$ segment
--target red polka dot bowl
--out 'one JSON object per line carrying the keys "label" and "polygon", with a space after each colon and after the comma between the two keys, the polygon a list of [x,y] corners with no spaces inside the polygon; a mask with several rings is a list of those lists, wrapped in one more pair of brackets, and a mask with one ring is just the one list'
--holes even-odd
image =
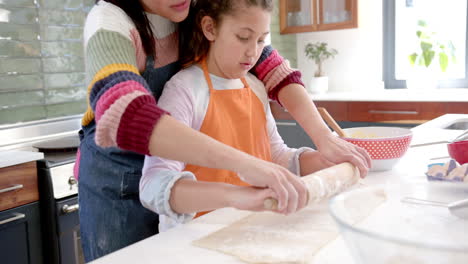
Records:
{"label": "red polka dot bowl", "polygon": [[344,140],[363,148],[368,152],[372,160],[372,166],[371,171],[381,171],[390,170],[406,152],[409,147],[412,137],[412,131],[406,128],[392,127],[357,127],[351,128],[343,129],[346,137],[343,137]]}

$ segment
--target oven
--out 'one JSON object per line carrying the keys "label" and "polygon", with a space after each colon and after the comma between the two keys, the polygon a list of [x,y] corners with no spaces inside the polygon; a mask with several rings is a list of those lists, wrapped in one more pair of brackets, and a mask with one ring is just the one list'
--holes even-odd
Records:
{"label": "oven", "polygon": [[76,152],[79,142],[78,135],[73,137],[61,138],[57,140],[47,141],[33,145],[39,151],[44,153],[44,159],[38,162],[38,175],[41,218],[44,263],[53,264],[80,264],[84,263],[83,254],[81,248],[79,222],[78,185],[73,175],[73,169],[76,157]]}

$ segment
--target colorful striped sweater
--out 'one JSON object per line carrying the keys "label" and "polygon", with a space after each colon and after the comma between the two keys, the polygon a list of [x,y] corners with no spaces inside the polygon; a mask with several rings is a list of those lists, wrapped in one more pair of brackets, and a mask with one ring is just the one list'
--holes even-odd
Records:
{"label": "colorful striped sweater", "polygon": [[[153,128],[162,115],[168,113],[157,106],[155,98],[141,74],[145,71],[147,56],[144,51],[138,31],[130,18],[118,7],[105,1],[101,1],[92,8],[88,15],[84,30],[85,59],[88,88],[88,108],[81,123],[84,127],[94,121],[96,125],[95,138],[96,144],[102,147],[109,147],[113,146],[143,154],[149,155],[149,142]],[[251,72],[263,82],[271,99],[278,100],[278,94],[281,88],[291,83],[298,83],[302,85],[300,72],[290,68],[288,61],[284,59],[268,45],[264,50],[258,62]],[[158,70],[164,71],[167,66],[177,62],[178,58],[178,36],[177,25],[170,21],[157,15],[147,13],[148,19],[152,23],[156,50],[154,67]]]}

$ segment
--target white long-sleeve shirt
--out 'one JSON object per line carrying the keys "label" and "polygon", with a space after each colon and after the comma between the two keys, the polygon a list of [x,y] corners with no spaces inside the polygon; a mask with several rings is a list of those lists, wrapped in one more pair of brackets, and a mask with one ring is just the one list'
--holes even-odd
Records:
{"label": "white long-sleeve shirt", "polygon": [[[184,171],[186,164],[178,161],[165,159],[154,156],[146,156],[143,169],[143,173],[140,183],[140,200],[145,207],[159,214],[160,221],[159,230],[164,231],[177,224],[186,222],[192,219],[195,214],[177,214],[171,208],[169,202],[171,189],[175,182],[181,178],[196,179],[192,172]],[[196,130],[200,130],[205,117],[209,102],[209,90],[202,69],[197,66],[192,66],[179,72],[166,84],[158,103],[161,108],[171,113],[172,117]],[[246,79],[254,93],[264,105],[266,116],[266,124],[269,137],[271,153],[273,162],[287,168],[293,173],[299,175],[300,170],[299,161],[300,154],[310,148],[295,149],[287,147],[278,133],[275,121],[272,116],[264,86],[255,76],[248,74]],[[214,75],[210,75],[215,90],[231,89],[241,89],[243,85],[240,79],[225,79]]]}

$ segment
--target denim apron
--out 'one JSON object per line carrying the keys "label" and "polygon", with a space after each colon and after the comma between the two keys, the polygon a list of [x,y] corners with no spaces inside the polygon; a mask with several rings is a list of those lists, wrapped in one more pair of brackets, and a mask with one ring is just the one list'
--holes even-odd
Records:
{"label": "denim apron", "polygon": [[[90,124],[82,128],[80,132],[80,139],[79,182],[79,206],[80,228],[83,251],[86,263],[136,242],[158,233],[158,226],[159,220],[157,214],[143,207],[139,199],[139,183],[144,160],[144,155],[114,147],[110,148],[101,148],[95,144],[95,124],[94,119]],[[164,85],[180,68],[177,62],[155,69],[153,56],[148,56],[145,70],[142,76],[147,82],[153,94],[157,99],[161,95]]]}

